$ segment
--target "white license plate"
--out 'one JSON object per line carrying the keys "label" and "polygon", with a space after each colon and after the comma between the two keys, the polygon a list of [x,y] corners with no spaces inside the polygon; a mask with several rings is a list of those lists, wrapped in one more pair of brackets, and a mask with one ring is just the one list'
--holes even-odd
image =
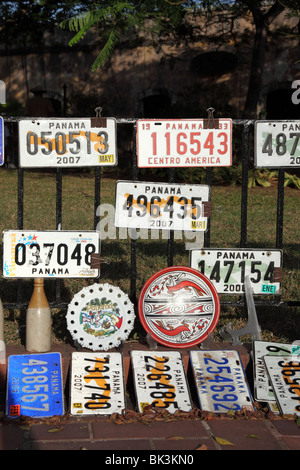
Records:
{"label": "white license plate", "polygon": [[78,352],[72,353],[71,364],[71,383],[70,406],[70,413],[73,415],[82,415],[101,414],[105,415],[115,413],[120,413],[125,407],[125,393],[124,382],[123,361],[121,353],[113,352],[114,353],[100,352],[91,353]]}
{"label": "white license plate", "polygon": [[281,291],[281,282],[274,282],[274,268],[282,268],[282,251],[265,249],[264,250],[252,249],[247,250],[241,249],[204,249],[202,250],[191,250],[190,255],[190,266],[208,277],[214,285],[219,294],[242,294],[245,290],[244,284],[246,275],[250,277],[251,287],[254,294],[279,294]]}
{"label": "white license plate", "polygon": [[63,278],[98,277],[100,273],[100,269],[91,269],[90,265],[91,261],[91,255],[94,253],[99,253],[100,245],[99,232],[51,231],[3,231],[3,277],[26,278]]}
{"label": "white license plate", "polygon": [[265,356],[264,359],[266,367],[276,398],[281,414],[284,414],[300,416],[300,359],[293,356]]}
{"label": "white license plate", "polygon": [[210,191],[209,186],[203,185],[190,185],[186,184],[180,185],[178,184],[118,181],[116,187],[115,226],[120,227],[171,230],[188,230],[207,231],[207,218],[203,214],[203,203],[208,202],[210,195]]}
{"label": "white license plate", "polygon": [[209,167],[230,166],[232,162],[232,119],[219,119],[219,129],[204,129],[203,119],[166,120],[142,119],[137,121],[137,154],[139,167]]}
{"label": "white license plate", "polygon": [[93,127],[93,120],[90,118],[78,118],[74,119],[64,118],[55,119],[47,118],[34,120],[27,119],[19,121],[19,158],[20,167],[62,167],[113,166],[117,165],[116,120],[113,118],[104,118],[103,127]]}
{"label": "white license plate", "polygon": [[234,350],[203,350],[201,351],[190,351],[190,355],[193,373],[199,399],[201,409],[205,411],[220,413],[226,413],[229,411],[238,411],[245,409],[250,411],[254,410],[252,399],[245,376],[241,359],[239,353]]}
{"label": "white license plate", "polygon": [[[4,121],[2,117],[0,117],[0,165],[1,167],[4,163],[4,153],[5,145],[4,128]],[[1,87],[1,82],[0,85]]]}
{"label": "white license plate", "polygon": [[131,351],[131,357],[138,412],[143,412],[147,407],[151,408],[166,409],[172,414],[177,410],[190,411],[192,406],[181,354],[176,351],[169,351],[165,352],[159,351]]}
{"label": "white license plate", "polygon": [[255,124],[255,167],[262,167],[281,168],[288,167],[293,168],[300,167],[300,121],[257,121]]}
{"label": "white license plate", "polygon": [[257,401],[268,402],[272,402],[276,401],[273,390],[269,380],[264,361],[264,356],[275,356],[288,355],[293,354],[294,348],[292,344],[286,344],[273,342],[259,341],[253,341],[253,356],[254,378],[254,396]]}
{"label": "white license plate", "polygon": [[35,418],[41,418],[64,414],[64,403],[61,358],[60,353],[46,353],[44,354],[34,354],[10,356],[8,360],[7,392],[6,401],[6,413],[8,417],[17,418],[21,416],[29,416]]}

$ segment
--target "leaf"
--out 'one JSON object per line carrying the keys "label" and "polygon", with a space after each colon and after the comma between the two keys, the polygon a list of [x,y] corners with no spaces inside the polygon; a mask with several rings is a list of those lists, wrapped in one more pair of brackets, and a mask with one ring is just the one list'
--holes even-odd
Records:
{"label": "leaf", "polygon": [[58,432],[62,430],[64,428],[62,427],[58,428],[53,428],[48,430],[49,434],[51,431],[51,433],[56,432]]}
{"label": "leaf", "polygon": [[170,436],[172,437],[167,437],[166,440],[178,440],[185,439],[183,437],[179,436]]}
{"label": "leaf", "polygon": [[250,434],[246,435],[246,437],[255,439],[259,439],[259,436],[258,436],[254,434]]}
{"label": "leaf", "polygon": [[228,445],[235,446],[235,444],[231,443],[231,442],[224,438],[215,437],[216,442],[220,444],[221,445]]}
{"label": "leaf", "polygon": [[195,450],[208,450],[208,447],[206,445],[202,444],[202,445],[196,448]]}

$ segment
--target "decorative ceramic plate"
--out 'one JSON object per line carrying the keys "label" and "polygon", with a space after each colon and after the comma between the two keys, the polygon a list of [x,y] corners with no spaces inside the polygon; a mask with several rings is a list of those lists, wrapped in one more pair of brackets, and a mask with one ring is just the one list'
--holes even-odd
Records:
{"label": "decorative ceramic plate", "polygon": [[118,346],[122,341],[127,339],[134,325],[135,316],[134,307],[128,296],[117,287],[112,286],[108,284],[95,284],[86,287],[76,294],[68,307],[67,316],[67,326],[73,338],[83,347],[94,350],[107,350]]}
{"label": "decorative ceramic plate", "polygon": [[153,339],[162,345],[179,348],[191,347],[205,340],[214,329],[218,323],[220,311],[220,304],[219,297],[215,288],[209,279],[194,269],[181,266],[176,266],[163,269],[150,277],[141,290],[138,302],[138,312],[140,320],[145,330],[150,333]]}

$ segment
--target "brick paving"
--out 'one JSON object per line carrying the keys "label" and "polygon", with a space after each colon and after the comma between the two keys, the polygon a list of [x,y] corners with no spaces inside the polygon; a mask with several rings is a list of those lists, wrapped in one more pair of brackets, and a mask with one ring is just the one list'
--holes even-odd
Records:
{"label": "brick paving", "polygon": [[[232,417],[205,415],[198,410],[190,415],[171,416],[167,414],[159,415],[137,413],[129,400],[128,409],[124,415],[103,417],[97,416],[70,416],[66,407],[65,416],[34,420],[30,418],[8,419],[5,415],[5,377],[6,369],[4,365],[0,365],[0,450],[102,450],[101,456],[105,459],[120,459],[124,456],[139,456],[138,464],[153,463],[170,463],[170,461],[155,461],[159,456],[168,455],[189,457],[195,463],[200,458],[198,450],[300,450],[300,428],[294,418],[262,413]],[[66,387],[71,354],[74,349],[67,345],[53,345],[52,351],[60,352],[62,356],[64,387]],[[130,348],[139,349],[148,347],[140,344],[131,344],[123,349],[125,380],[127,382],[129,363],[128,356]],[[22,347],[8,347],[6,355],[27,353]],[[248,363],[247,352],[241,350],[244,366]],[[188,356],[182,350],[185,366]],[[114,463],[128,463],[120,460]]]}

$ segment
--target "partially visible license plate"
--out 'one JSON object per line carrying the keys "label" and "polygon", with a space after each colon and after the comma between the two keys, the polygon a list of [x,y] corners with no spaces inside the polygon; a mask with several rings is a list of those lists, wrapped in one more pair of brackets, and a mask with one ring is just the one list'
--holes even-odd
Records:
{"label": "partially visible license plate", "polygon": [[245,291],[244,282],[247,275],[250,277],[251,287],[254,294],[279,294],[281,291],[281,282],[275,282],[275,268],[282,268],[282,251],[265,249],[261,250],[257,249],[216,249],[210,248],[199,250],[191,250],[190,255],[190,266],[208,277],[214,285],[219,294],[241,294]]}
{"label": "partially visible license plate", "polygon": [[71,384],[70,413],[73,415],[81,415],[102,414],[106,415],[114,413],[120,413],[125,407],[125,396],[124,381],[123,362],[121,353],[96,352],[94,353],[73,353],[71,364]]}
{"label": "partially visible license plate", "polygon": [[73,278],[88,277],[93,278],[99,276],[99,269],[91,269],[91,255],[94,253],[99,253],[100,243],[99,233],[95,231],[91,232],[57,231],[3,231],[3,277],[26,278]]}
{"label": "partially visible license plate", "polygon": [[294,348],[292,344],[286,344],[273,342],[259,341],[253,341],[253,355],[254,377],[254,393],[256,401],[268,402],[272,402],[276,401],[272,386],[271,386],[265,366],[264,361],[264,356],[275,356],[288,355],[293,354]]}
{"label": "partially visible license plate", "polygon": [[201,185],[176,184],[143,182],[118,181],[116,187],[115,226],[121,227],[153,229],[172,230],[188,230],[207,231],[207,218],[204,214],[203,203],[208,202],[210,194],[209,186]]}
{"label": "partially visible license plate", "polygon": [[142,412],[149,407],[166,409],[173,414],[176,410],[189,411],[192,409],[191,401],[181,354],[176,351],[169,351],[165,352],[159,351],[131,351],[131,357],[138,411]]}
{"label": "partially visible license plate", "polygon": [[44,118],[35,120],[25,119],[19,121],[19,150],[20,166],[24,168],[29,167],[61,167],[115,166],[117,162],[116,129],[116,120],[113,118],[102,118],[101,125],[97,124],[93,125],[93,118],[78,118],[74,119],[68,118]]}
{"label": "partially visible license plate", "polygon": [[41,418],[64,414],[64,405],[61,360],[61,355],[58,353],[44,353],[42,354],[37,354],[10,356],[8,360],[7,390],[6,407],[6,413],[8,417],[14,417],[27,416],[35,418]]}
{"label": "partially visible license plate", "polygon": [[246,379],[243,366],[238,352],[234,350],[206,350],[199,351],[191,350],[190,355],[193,373],[199,399],[201,409],[205,411],[220,413],[225,413],[229,411],[238,411],[245,409],[250,411],[254,410],[252,399]]}
{"label": "partially visible license plate", "polygon": [[255,166],[264,168],[268,167],[275,168],[286,167],[295,168],[300,167],[300,121],[257,121],[255,124]]}
{"label": "partially visible license plate", "polygon": [[219,119],[219,128],[205,129],[203,119],[181,119],[167,120],[142,119],[137,121],[137,154],[139,167],[207,167],[230,166],[232,159],[232,119]]}
{"label": "partially visible license plate", "polygon": [[[4,121],[3,117],[0,117],[0,165],[1,167],[4,163],[4,154],[5,145],[4,126]],[[1,81],[0,83],[0,89],[1,87]],[[1,88],[0,91],[1,93]]]}
{"label": "partially visible license plate", "polygon": [[264,359],[267,371],[276,397],[277,403],[282,414],[287,414],[300,416],[300,359],[289,356],[265,356]]}

